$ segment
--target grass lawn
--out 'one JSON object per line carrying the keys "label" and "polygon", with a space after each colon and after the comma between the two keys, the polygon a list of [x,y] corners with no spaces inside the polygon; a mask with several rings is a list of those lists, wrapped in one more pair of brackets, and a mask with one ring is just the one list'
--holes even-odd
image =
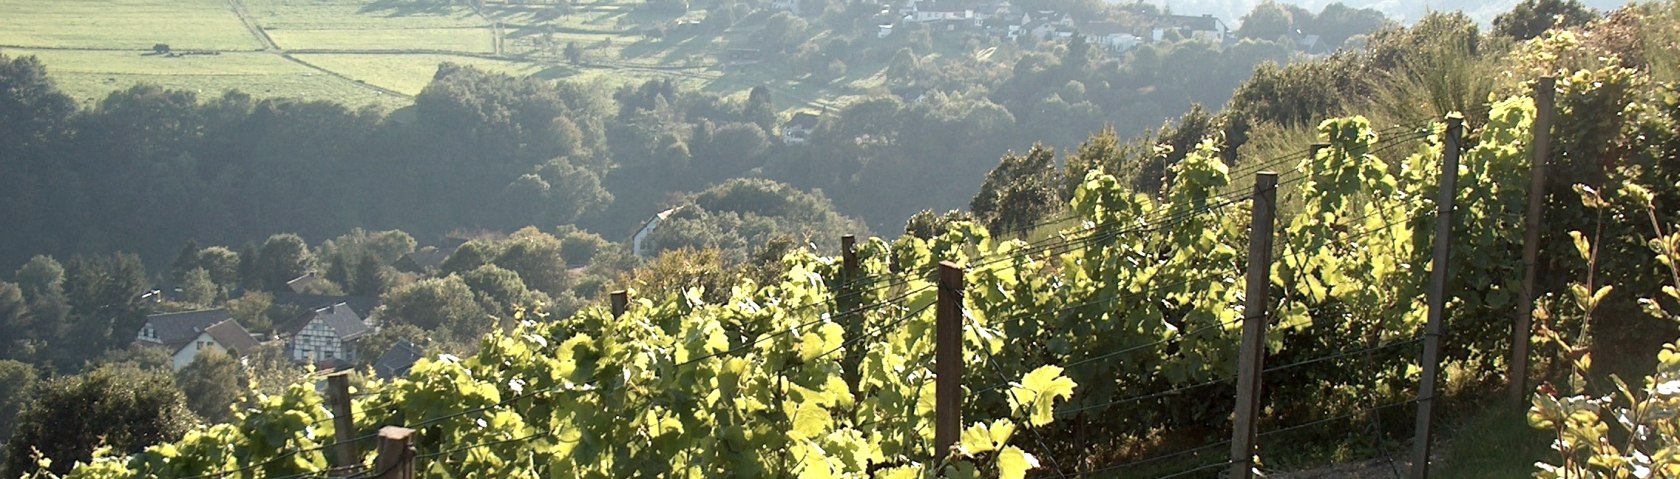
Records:
{"label": "grass lawn", "polygon": [[558,32],[589,33],[621,33],[630,26],[618,24],[622,11],[578,8],[571,12],[564,12],[554,6],[538,5],[520,5],[518,6],[490,6],[486,8],[486,13],[496,20],[508,24],[509,28],[526,28],[551,27]]}
{"label": "grass lawn", "polygon": [[386,51],[421,50],[491,53],[493,49],[492,34],[490,28],[416,28],[410,29],[358,30],[321,30],[267,29],[268,34],[280,47],[290,50],[308,49]]}
{"label": "grass lawn", "polygon": [[1512,407],[1500,410],[1489,410],[1465,417],[1442,421],[1445,435],[1449,437],[1449,443],[1444,452],[1441,465],[1432,471],[1432,476],[1441,479],[1476,478],[1518,478],[1533,477],[1535,462],[1552,458],[1548,451],[1550,440],[1546,432],[1529,427],[1524,413]]}
{"label": "grass lawn", "polygon": [[484,70],[507,73],[516,76],[528,76],[543,70],[543,66],[538,64],[495,60],[464,56],[407,54],[399,55],[365,54],[298,54],[296,58],[322,68],[340,73],[350,78],[411,95],[417,94],[431,81],[440,63],[448,62],[476,67]]}
{"label": "grass lawn", "polygon": [[350,30],[410,29],[415,28],[460,28],[489,26],[490,22],[463,5],[419,5],[413,2],[385,0],[243,0],[248,11],[264,29],[293,30],[298,29]]}
{"label": "grass lawn", "polygon": [[50,75],[66,93],[85,103],[97,102],[111,92],[128,88],[137,84],[148,83],[168,88],[193,91],[206,98],[222,95],[225,90],[236,89],[260,98],[294,98],[337,101],[352,106],[377,105],[393,109],[409,103],[409,99],[384,95],[353,82],[337,78],[267,53],[226,53],[219,55],[196,55],[180,57],[144,56],[134,52],[5,49],[7,56],[38,56],[46,66]]}
{"label": "grass lawn", "polygon": [[0,4],[0,45],[24,47],[149,50],[154,44],[165,43],[178,50],[196,49],[217,50],[257,50],[262,46],[241,23],[225,0],[5,0]]}
{"label": "grass lawn", "polygon": [[644,70],[607,68],[556,68],[538,74],[539,78],[555,79],[576,82],[596,88],[606,88],[609,93],[624,85],[639,84],[650,80],[670,78],[677,84],[684,87],[693,88],[703,86],[705,80],[693,77],[675,76],[663,73]]}

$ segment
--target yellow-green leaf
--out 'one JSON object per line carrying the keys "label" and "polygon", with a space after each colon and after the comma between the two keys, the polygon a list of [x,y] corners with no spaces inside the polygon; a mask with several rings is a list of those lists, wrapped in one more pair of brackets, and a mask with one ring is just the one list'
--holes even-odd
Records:
{"label": "yellow-green leaf", "polygon": [[1028,470],[1038,467],[1036,458],[1013,446],[1007,446],[998,455],[999,479],[1023,479]]}

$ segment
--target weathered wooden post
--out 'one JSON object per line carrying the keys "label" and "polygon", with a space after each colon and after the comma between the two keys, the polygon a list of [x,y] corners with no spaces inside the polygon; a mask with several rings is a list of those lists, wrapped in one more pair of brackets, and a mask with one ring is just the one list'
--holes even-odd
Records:
{"label": "weathered wooden post", "polygon": [[964,270],[949,262],[940,262],[937,308],[935,365],[936,398],[935,451],[939,457],[945,457],[959,438],[961,423],[961,381],[964,370],[962,345],[962,296],[965,286]]}
{"label": "weathered wooden post", "polygon": [[628,295],[626,290],[618,290],[610,293],[611,314],[615,319],[620,317],[627,311],[628,303]]}
{"label": "weathered wooden post", "polygon": [[415,457],[413,441],[414,430],[395,426],[385,426],[378,433],[379,448],[372,479],[412,479],[417,478],[414,461]]}
{"label": "weathered wooden post", "polygon": [[849,283],[857,280],[858,274],[858,259],[855,247],[855,235],[848,234],[842,236],[841,241],[843,263],[842,263],[844,279]]}
{"label": "weathered wooden post", "polygon": [[360,460],[354,440],[355,434],[352,407],[352,399],[349,393],[349,370],[332,373],[327,377],[330,406],[333,417],[335,445],[334,450],[336,456],[333,465],[335,469],[344,470],[360,464]]}
{"label": "weathered wooden post", "polygon": [[1264,171],[1256,174],[1253,196],[1254,201],[1246,280],[1242,340],[1239,353],[1239,371],[1233,429],[1230,478],[1252,478],[1255,449],[1255,433],[1264,362],[1266,328],[1270,319],[1267,311],[1272,261],[1272,252],[1276,206],[1277,176],[1276,172]]}
{"label": "weathered wooden post", "polygon": [[1533,137],[1531,163],[1531,179],[1525,223],[1525,234],[1523,254],[1524,275],[1516,306],[1516,316],[1512,326],[1512,349],[1508,379],[1510,399],[1515,407],[1526,409],[1529,391],[1527,385],[1529,354],[1532,331],[1532,307],[1537,295],[1538,252],[1542,229],[1547,186],[1547,173],[1550,154],[1550,131],[1555,111],[1555,78],[1542,76],[1537,82],[1535,89],[1536,117],[1532,127]]}
{"label": "weathered wooden post", "polygon": [[[859,293],[858,260],[855,245],[856,236],[849,234],[841,236],[842,267],[840,282],[840,290],[836,292],[837,308],[845,314],[839,318],[844,329],[848,341],[860,340],[864,333],[863,314],[854,310],[860,306]],[[858,347],[847,347],[842,360],[842,370],[843,378],[854,395],[860,392],[861,370],[864,348]]]}
{"label": "weathered wooden post", "polygon": [[1411,478],[1422,479],[1427,478],[1431,441],[1431,423],[1440,365],[1440,343],[1445,321],[1446,285],[1453,215],[1457,193],[1456,183],[1463,130],[1463,119],[1449,118],[1447,127],[1437,205],[1437,221],[1435,237],[1433,241],[1433,257],[1428,289],[1428,314],[1423,341],[1422,374],[1419,390]]}

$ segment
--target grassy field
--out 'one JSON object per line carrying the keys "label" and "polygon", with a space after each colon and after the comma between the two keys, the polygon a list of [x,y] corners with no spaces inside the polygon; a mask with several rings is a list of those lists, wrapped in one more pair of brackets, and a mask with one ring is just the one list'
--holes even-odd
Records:
{"label": "grassy field", "polygon": [[[717,58],[730,48],[751,44],[745,31],[660,40],[643,37],[636,25],[673,21],[675,16],[637,10],[635,0],[598,0],[581,2],[570,8],[490,2],[481,14],[461,4],[391,0],[0,0],[0,47],[9,55],[37,55],[63,89],[83,102],[100,99],[110,92],[142,83],[195,91],[207,98],[235,88],[258,97],[287,97],[396,108],[406,104],[429,82],[441,62],[453,62],[511,74],[580,82],[605,89],[661,78],[724,95],[742,95],[756,85],[769,85],[787,111],[839,104],[835,98],[870,90],[879,84],[880,65],[855,65],[833,82],[802,80],[786,71],[720,66]],[[222,55],[144,56],[157,43],[167,43],[175,50],[218,50]],[[569,43],[583,48],[583,64],[571,65],[561,54]],[[704,10],[691,10],[683,18],[704,19]],[[498,53],[497,25],[502,36]]]}
{"label": "grassy field", "polygon": [[165,43],[176,49],[257,50],[262,46],[241,24],[239,19],[224,0],[0,0],[0,39],[0,45],[16,47],[150,50],[154,44]]}
{"label": "grassy field", "polygon": [[176,57],[144,56],[135,52],[3,49],[7,56],[37,56],[47,65],[49,74],[66,93],[85,103],[97,102],[111,92],[144,83],[197,92],[203,99],[218,96],[225,90],[237,89],[257,97],[278,97],[336,101],[354,106],[377,105],[393,109],[407,102],[405,98],[382,95],[354,82],[341,79],[271,54],[251,52]]}
{"label": "grassy field", "polygon": [[255,19],[258,25],[265,29],[378,30],[401,29],[425,29],[487,27],[490,22],[463,5],[419,5],[413,2],[350,0],[243,0],[246,9]]}
{"label": "grassy field", "polygon": [[519,76],[536,74],[544,70],[542,66],[530,63],[493,60],[474,57],[449,55],[395,55],[373,54],[298,54],[296,58],[313,65],[342,74],[350,78],[411,95],[417,94],[430,82],[440,63],[449,62]]}
{"label": "grassy field", "polygon": [[356,30],[286,29],[267,30],[268,35],[282,48],[290,50],[327,50],[392,51],[419,50],[477,53],[493,53],[493,37],[490,28],[414,28],[409,29]]}

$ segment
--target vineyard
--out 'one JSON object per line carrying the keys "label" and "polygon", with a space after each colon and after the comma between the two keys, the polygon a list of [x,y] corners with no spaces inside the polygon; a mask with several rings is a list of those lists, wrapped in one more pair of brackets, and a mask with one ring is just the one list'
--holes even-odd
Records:
{"label": "vineyard", "polygon": [[[1133,193],[1112,175],[1094,172],[1077,188],[1071,206],[1073,226],[1039,242],[994,238],[978,227],[962,224],[935,238],[869,239],[841,259],[796,253],[784,258],[788,273],[776,284],[739,283],[720,302],[708,302],[697,289],[671,298],[637,298],[619,314],[601,307],[560,319],[533,309],[506,331],[486,337],[476,355],[423,360],[406,379],[365,385],[352,400],[353,431],[339,431],[324,394],[304,383],[279,396],[255,397],[236,423],[211,426],[131,457],[104,457],[74,470],[70,477],[384,477],[393,464],[411,464],[425,477],[1027,477],[1111,476],[1116,474],[1211,475],[1221,467],[1264,468],[1269,447],[1307,430],[1327,431],[1380,456],[1391,456],[1418,407],[1434,400],[1434,370],[1420,346],[1437,347],[1443,361],[1471,374],[1498,375],[1517,269],[1535,103],[1525,95],[1494,103],[1487,121],[1461,142],[1459,119],[1377,127],[1359,117],[1327,121],[1318,128],[1323,143],[1290,155],[1229,165],[1209,141],[1171,169],[1168,185],[1159,197]],[[1453,251],[1441,284],[1451,299],[1441,336],[1425,335],[1443,163],[1459,160],[1447,248]],[[374,439],[386,425],[412,429],[412,453],[376,462]],[[1110,460],[1083,452],[1094,447],[1151,438],[1154,446]],[[1250,192],[1233,192],[1232,180],[1271,170],[1284,172]],[[1276,211],[1278,227],[1272,237],[1250,238],[1256,222]],[[1232,437],[1257,444],[1260,460],[1230,455]],[[1245,270],[1261,272],[1258,294],[1243,284]],[[1246,428],[1253,439],[1231,434],[1233,409]],[[958,404],[963,424],[940,425]]]}

